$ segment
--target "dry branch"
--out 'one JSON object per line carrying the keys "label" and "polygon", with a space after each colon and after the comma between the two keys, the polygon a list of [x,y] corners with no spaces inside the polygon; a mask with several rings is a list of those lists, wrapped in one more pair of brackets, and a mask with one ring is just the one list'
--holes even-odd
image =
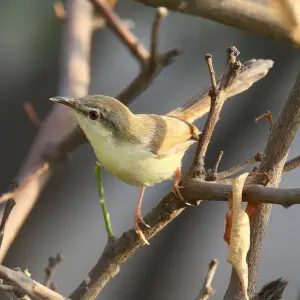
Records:
{"label": "dry branch", "polygon": [[212,295],[214,295],[215,291],[212,287],[212,282],[215,275],[218,264],[218,260],[217,259],[213,259],[210,263],[209,266],[208,273],[206,277],[201,290],[198,296],[195,300],[206,300]]}
{"label": "dry branch", "polygon": [[43,300],[47,299],[56,300],[66,300],[69,299],[48,288],[37,282],[32,279],[19,270],[12,270],[0,264],[0,277],[5,283],[4,285],[0,285],[0,290],[12,292],[17,295],[23,293],[28,296],[29,296],[31,300]]}
{"label": "dry branch", "polygon": [[63,258],[63,254],[59,253],[54,257],[50,256],[48,259],[48,264],[46,268],[45,269],[45,276],[44,285],[51,288],[52,285],[53,287],[52,277],[53,279],[54,272],[58,265],[62,262]]}
{"label": "dry branch", "polygon": [[192,1],[184,0],[134,0],[152,7],[164,6],[170,10],[197,16],[227,25],[259,35],[287,41],[293,45],[300,46],[299,31],[299,14],[293,18],[297,22],[290,22],[291,18],[287,14],[288,11],[299,11],[298,2],[296,1],[287,1],[292,8],[287,7],[274,8],[249,0],[226,0],[222,1],[218,0],[196,0]]}
{"label": "dry branch", "polygon": [[[300,72],[295,81],[294,85],[284,108],[277,122],[273,127],[264,152],[264,156],[258,171],[267,173],[270,179],[269,186],[278,187],[280,183],[283,170],[292,142],[300,125]],[[255,294],[255,291],[257,276],[259,269],[259,260],[263,241],[266,230],[271,209],[271,205],[267,204],[261,204],[256,209],[250,219],[251,231],[251,245],[248,253],[249,275],[249,287],[248,291],[249,295]],[[240,290],[240,283],[233,269],[229,286],[224,299],[227,300],[239,300],[243,299]]]}
{"label": "dry branch", "polygon": [[227,48],[228,53],[226,69],[224,74],[217,87],[217,84],[213,68],[212,61],[212,57],[209,53],[205,57],[207,63],[210,76],[211,84],[211,88],[209,92],[209,95],[211,99],[210,111],[202,132],[200,135],[198,145],[195,156],[193,164],[190,169],[187,178],[186,182],[191,178],[197,177],[205,180],[206,172],[204,159],[215,127],[218,121],[225,100],[230,96],[226,94],[228,90],[231,86],[237,76],[239,72],[242,68],[242,64],[238,61],[236,59],[240,52],[234,47]]}

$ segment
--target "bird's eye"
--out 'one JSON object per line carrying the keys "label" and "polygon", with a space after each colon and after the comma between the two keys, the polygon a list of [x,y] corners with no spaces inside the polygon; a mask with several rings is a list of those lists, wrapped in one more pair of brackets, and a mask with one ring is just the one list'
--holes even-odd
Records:
{"label": "bird's eye", "polygon": [[91,120],[97,120],[99,117],[99,113],[97,111],[93,110],[91,111],[90,111],[88,115]]}

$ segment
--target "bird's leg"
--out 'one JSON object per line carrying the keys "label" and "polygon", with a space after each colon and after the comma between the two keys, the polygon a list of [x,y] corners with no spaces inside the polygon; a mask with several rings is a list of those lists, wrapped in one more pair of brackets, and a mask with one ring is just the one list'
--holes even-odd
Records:
{"label": "bird's leg", "polygon": [[185,205],[190,205],[188,206],[192,205],[186,201],[185,200],[182,195],[179,189],[180,188],[179,184],[181,180],[181,169],[182,168],[178,167],[175,172],[174,181],[174,183],[172,191]]}
{"label": "bird's leg", "polygon": [[139,226],[139,222],[146,226],[146,227],[150,228],[151,227],[147,224],[145,222],[141,214],[141,209],[142,201],[145,189],[145,187],[142,187],[140,191],[140,193],[138,201],[135,212],[135,230],[138,235],[143,241],[144,243],[149,245],[150,243],[148,242]]}

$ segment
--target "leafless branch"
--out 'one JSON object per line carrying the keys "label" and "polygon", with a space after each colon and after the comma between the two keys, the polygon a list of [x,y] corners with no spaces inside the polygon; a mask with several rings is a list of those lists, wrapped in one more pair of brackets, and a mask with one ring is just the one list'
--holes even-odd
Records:
{"label": "leafless branch", "polygon": [[225,100],[227,97],[226,92],[236,77],[241,68],[240,62],[236,61],[236,58],[239,54],[238,50],[234,47],[230,47],[227,51],[228,53],[227,62],[227,66],[224,74],[218,87],[216,81],[214,72],[212,64],[212,57],[209,53],[205,56],[208,66],[211,82],[211,89],[209,94],[211,98],[211,105],[208,117],[205,124],[203,131],[200,136],[198,145],[195,156],[194,162],[189,172],[191,177],[198,177],[204,179],[206,174],[204,159],[215,127],[219,119],[219,116]]}
{"label": "leafless branch", "polygon": [[6,283],[0,285],[0,290],[12,292],[17,295],[23,292],[24,294],[29,296],[31,300],[43,300],[47,299],[56,300],[66,300],[69,299],[48,288],[35,281],[26,275],[22,271],[16,270],[18,271],[12,270],[0,264],[0,278]]}
{"label": "leafless branch", "polygon": [[260,152],[259,152],[256,154],[244,163],[236,166],[228,170],[217,173],[215,177],[215,180],[221,180],[230,177],[239,172],[244,170],[251,165],[257,162],[263,161],[262,160],[263,154]]}
{"label": "leafless branch", "polygon": [[[1,247],[5,231],[5,227],[8,219],[11,213],[11,212],[15,205],[16,204],[14,199],[9,199],[6,203],[1,221],[0,228],[0,249]],[[13,190],[18,188],[18,186],[17,182],[13,182],[10,189],[13,191]]]}
{"label": "leafless branch", "polygon": [[[174,0],[136,0],[136,1],[152,7],[164,6],[170,10],[197,16],[211,20],[259,35],[287,41],[292,44],[298,46],[300,45],[299,32],[299,13],[295,15],[295,12],[299,11],[298,3],[295,1],[280,1],[288,4],[283,7],[273,8],[257,2],[246,0],[242,1],[236,0],[229,1],[209,0],[196,1]],[[291,16],[291,11],[294,14]]]}
{"label": "leafless branch", "polygon": [[288,283],[287,281],[281,278],[280,278],[276,280],[266,284],[267,285],[264,285],[258,294],[251,298],[251,300],[278,300],[282,299],[282,295]]}
{"label": "leafless branch", "polygon": [[114,32],[130,51],[135,58],[139,61],[142,66],[149,60],[150,56],[149,52],[140,42],[134,35],[130,30],[128,30],[116,13],[111,9],[105,0],[94,0],[95,3],[98,4],[98,8],[104,18],[107,22],[110,29]]}
{"label": "leafless branch", "polygon": [[53,285],[52,279],[54,274],[54,272],[58,265],[62,262],[63,258],[62,254],[60,253],[59,253],[54,257],[50,256],[48,259],[48,264],[46,268],[45,269],[45,277],[44,284],[46,287],[50,287],[53,291],[53,288],[51,288],[51,285]]}
{"label": "leafless branch", "polygon": [[[111,279],[118,274],[123,263],[138,249],[143,245],[133,228],[123,233],[120,238],[114,239],[108,242],[99,260],[89,273],[88,277],[84,279],[78,288],[70,295],[71,300],[94,299],[98,294]],[[183,211],[185,207],[182,201],[170,193],[163,198],[152,211],[144,217],[145,221],[152,228],[145,228],[143,232],[147,240],[158,234],[163,228]],[[243,201],[255,203],[272,203],[282,205],[286,207],[295,204],[300,204],[300,188],[287,189],[279,188],[265,187],[261,185],[248,185],[244,187],[243,196]],[[192,179],[188,184],[180,189],[181,195],[191,203],[197,203],[197,201],[203,199],[213,201],[227,201],[228,196],[232,189],[231,185],[220,184],[209,182],[204,182],[198,179]]]}
{"label": "leafless branch", "polygon": [[33,104],[28,102],[29,103],[24,103],[23,106],[25,112],[29,120],[32,124],[33,125],[37,128],[39,128],[41,123],[41,122],[35,110]]}
{"label": "leafless branch", "polygon": [[214,295],[215,291],[212,287],[212,282],[215,275],[216,270],[218,265],[218,261],[217,259],[213,259],[210,263],[209,266],[208,273],[206,277],[199,295],[196,298],[196,300],[206,300],[212,295]]}
{"label": "leafless branch", "polygon": [[20,186],[16,187],[13,191],[1,195],[0,199],[0,203],[2,203],[6,201],[15,197],[21,192],[29,185],[34,181],[36,180],[44,174],[49,171],[49,165],[48,163],[44,163],[42,166],[33,173],[27,176]]}
{"label": "leafless branch", "polygon": [[[264,156],[258,171],[267,173],[270,179],[269,186],[276,187],[280,184],[282,174],[287,157],[293,140],[300,123],[300,72],[295,81],[294,85],[284,108],[277,122],[273,127],[264,152]],[[251,295],[255,294],[256,280],[259,268],[259,260],[263,241],[271,209],[271,204],[260,204],[255,210],[250,219],[251,235],[251,245],[248,253],[249,277],[249,283],[248,294]],[[234,270],[232,272],[230,283],[224,299],[227,300],[238,300],[243,299],[240,289],[240,284],[238,279]],[[259,181],[254,182],[259,183]]]}
{"label": "leafless branch", "polygon": [[284,170],[282,171],[287,172],[288,172],[294,169],[299,167],[300,165],[300,155],[292,159],[287,161],[284,166]]}

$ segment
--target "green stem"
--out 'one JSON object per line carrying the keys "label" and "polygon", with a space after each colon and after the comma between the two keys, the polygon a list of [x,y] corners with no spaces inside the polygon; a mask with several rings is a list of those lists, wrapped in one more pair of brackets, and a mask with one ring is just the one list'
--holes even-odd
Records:
{"label": "green stem", "polygon": [[99,164],[97,162],[94,171],[94,173],[95,177],[96,177],[98,190],[102,212],[104,219],[104,221],[108,237],[108,239],[110,239],[114,238],[114,236],[111,225],[109,212],[108,212],[104,196],[104,191],[102,181],[101,172],[101,168]]}

